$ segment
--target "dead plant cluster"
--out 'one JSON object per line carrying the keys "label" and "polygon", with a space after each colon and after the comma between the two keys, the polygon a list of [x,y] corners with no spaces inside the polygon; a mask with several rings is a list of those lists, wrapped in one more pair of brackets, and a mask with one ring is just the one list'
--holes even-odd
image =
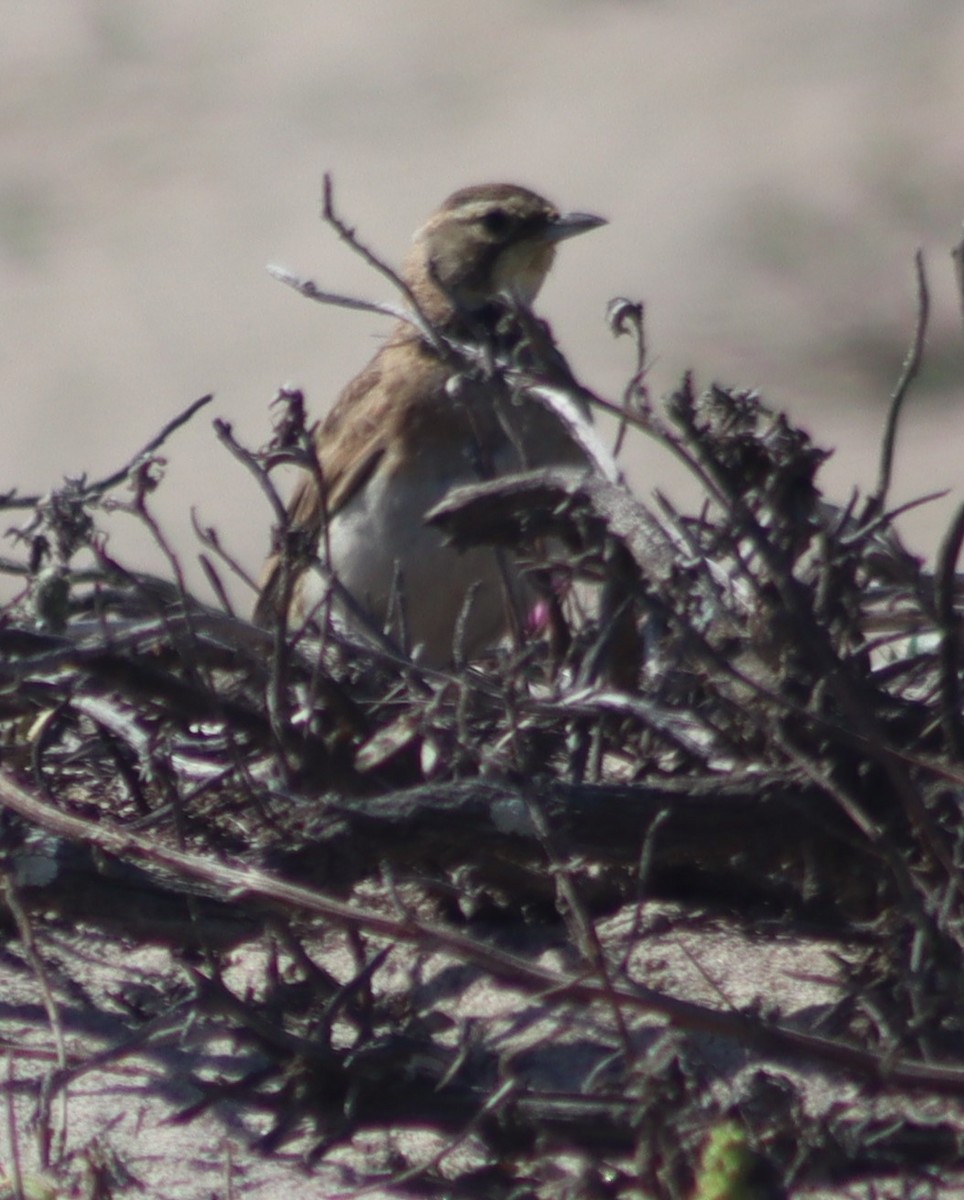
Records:
{"label": "dead plant cluster", "polygon": [[[485,541],[532,564],[549,612],[546,632],[448,672],[424,670],[379,630],[341,629],[322,612],[305,633],[256,628],[231,607],[229,577],[245,575],[211,530],[197,529],[214,604],[192,595],[151,509],[159,448],[199,402],[107,481],[72,481],[47,498],[4,497],[7,510],[21,508],[19,555],[2,563],[22,584],[0,623],[0,797],[8,923],[44,990],[56,1061],[32,1069],[48,1167],[57,1167],[54,1102],[91,1070],[111,1069],[188,1027],[193,1045],[229,1039],[232,1066],[194,1071],[178,1120],[231,1111],[249,1152],[298,1154],[309,1172],[339,1165],[344,1192],[370,1184],[445,1196],[657,1196],[775,1194],[896,1179],[940,1192],[958,1168],[964,1119],[964,848],[960,633],[956,570],[964,520],[955,520],[934,575],[900,545],[886,504],[897,419],[923,347],[926,293],[922,270],[920,329],[892,407],[877,490],[836,507],[818,489],[822,450],[753,394],[683,384],[659,405],[645,391],[642,309],[622,301],[611,310],[612,331],[636,338],[637,363],[620,404],[607,404],[573,379],[545,329],[529,320],[525,361],[451,346],[463,372],[488,372],[507,393],[561,407],[573,397],[614,414],[624,437],[654,437],[698,477],[706,503],[694,515],[634,498],[615,475],[536,472],[458,490],[431,515],[458,545]],[[44,968],[47,938],[87,932],[168,948],[169,976],[125,1013],[126,1038],[79,1055],[64,1017],[72,982]],[[826,945],[825,1003],[797,1009],[760,982],[744,1002],[722,974],[686,942],[709,991],[664,985],[653,954],[695,933],[760,947]],[[286,392],[271,445],[252,452],[220,421],[216,434],[268,498],[292,572],[312,553],[290,536],[270,472],[280,460],[313,468],[301,394]],[[172,564],[168,578],[149,577],[113,559],[98,529],[105,505],[124,505],[148,526]],[[830,1089],[830,1103],[810,1094],[814,1078]],[[124,1190],[101,1174],[100,1195]]]}

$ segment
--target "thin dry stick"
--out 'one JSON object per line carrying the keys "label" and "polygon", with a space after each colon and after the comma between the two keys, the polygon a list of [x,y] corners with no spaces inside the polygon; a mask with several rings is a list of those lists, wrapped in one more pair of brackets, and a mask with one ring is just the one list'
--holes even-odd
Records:
{"label": "thin dry stick", "polygon": [[[198,561],[207,580],[224,612],[229,616],[236,618],[237,614],[226,590],[224,583],[213,562],[207,555],[199,554]],[[192,510],[192,524],[198,533],[197,526],[194,519],[195,515]]]}
{"label": "thin dry stick", "polygon": [[[256,592],[259,584],[231,553],[223,547],[219,533],[215,527],[202,525],[196,507],[192,506],[190,512],[192,527],[201,544],[209,549],[249,591]],[[233,607],[222,599],[221,603],[229,615],[234,615]],[[223,586],[218,573],[218,587]],[[202,560],[208,556],[201,555]],[[214,569],[213,561],[210,566]]]}
{"label": "thin dry stick", "polygon": [[274,511],[277,542],[282,547],[278,567],[280,574],[279,597],[272,627],[273,651],[270,661],[271,672],[266,695],[268,713],[275,740],[276,758],[285,778],[291,778],[293,765],[289,758],[285,733],[289,715],[287,706],[289,661],[288,612],[297,576],[287,544],[291,524],[288,511],[260,458],[238,442],[229,423],[219,419],[212,423],[217,437],[229,451],[255,478]]}
{"label": "thin dry stick", "polygon": [[229,1138],[225,1138],[223,1144],[224,1157],[223,1164],[224,1200],[235,1200],[234,1179],[234,1142]]}
{"label": "thin dry stick", "polygon": [[213,421],[213,427],[217,438],[226,448],[253,476],[264,494],[274,513],[276,522],[280,525],[284,525],[286,518],[286,507],[277,490],[271,481],[269,473],[262,464],[258,455],[241,445],[234,436],[231,424],[225,420],[218,418]]}
{"label": "thin dry stick", "polygon": [[607,305],[607,318],[614,337],[632,335],[636,354],[635,369],[624,389],[622,399],[622,410],[612,451],[613,458],[619,457],[646,372],[645,307],[642,302],[636,302],[623,298],[616,298]]}
{"label": "thin dry stick", "polygon": [[286,268],[276,265],[270,264],[265,268],[272,277],[292,288],[304,297],[323,304],[390,317],[397,320],[404,320],[418,327],[418,322],[414,319],[412,314],[397,306],[385,303],[368,301],[321,289],[313,280],[297,275]]}
{"label": "thin dry stick", "polygon": [[883,438],[878,480],[876,488],[868,503],[868,516],[876,515],[884,506],[891,481],[898,425],[903,405],[911,385],[919,373],[922,361],[929,315],[929,292],[922,250],[918,249],[915,255],[918,300],[917,307],[917,319],[914,338],[903,364],[901,374],[892,396]]}
{"label": "thin dry stick", "polygon": [[671,812],[667,807],[657,812],[650,822],[641,847],[636,875],[637,880],[636,893],[632,923],[625,939],[625,949],[618,968],[620,974],[624,974],[628,971],[633,950],[639,942],[642,928],[644,907],[649,876],[652,865],[657,834],[669,818]]}
{"label": "thin dry stick", "polygon": [[549,860],[561,897],[568,906],[576,929],[581,951],[590,970],[596,974],[610,1002],[614,1020],[627,1062],[632,1061],[633,1049],[628,1026],[615,989],[603,947],[596,927],[584,904],[568,864],[564,862],[556,846],[544,812],[534,796],[526,791],[525,798],[527,811]]}
{"label": "thin dry stick", "polygon": [[[196,400],[170,421],[122,467],[100,481],[82,486],[81,493],[85,498],[96,498],[123,482],[141,463],[145,458],[153,454],[173,433],[187,422],[202,408],[209,404],[213,399],[213,394],[208,394]],[[45,498],[41,496],[16,497],[12,492],[0,497],[0,508],[34,508]]]}
{"label": "thin dry stick", "polygon": [[321,289],[314,281],[297,275],[285,268],[271,264],[266,268],[272,277],[296,290],[304,297],[327,305],[386,316],[408,323],[443,356],[448,356],[450,349],[445,340],[424,313],[409,285],[390,265],[361,242],[356,233],[334,210],[333,184],[330,172],[324,175],[322,217],[331,226],[342,240],[370,266],[391,282],[407,301],[408,308],[380,302],[366,301]]}
{"label": "thin dry stick", "polygon": [[853,547],[867,544],[873,534],[879,530],[886,533],[898,518],[915,509],[942,499],[949,494],[951,489],[947,488],[922,495],[881,513],[860,525],[855,525],[852,532],[848,532],[846,527],[849,523],[849,513],[830,532],[841,554],[849,554]]}
{"label": "thin dry stick", "polygon": [[[54,1040],[58,1073],[67,1070],[67,1054],[63,1024],[46,969],[37,947],[31,923],[20,901],[12,876],[7,873],[3,879],[4,899],[14,919],[25,955],[36,977]],[[42,1087],[37,1120],[41,1168],[46,1169],[51,1163],[51,1149],[54,1139],[50,1118],[50,1108],[53,1092],[51,1085],[54,1075],[48,1072]],[[60,1094],[60,1114],[56,1135],[56,1159],[60,1160],[65,1147],[67,1132],[66,1090]]]}
{"label": "thin dry stick", "polygon": [[15,1056],[9,1051],[6,1056],[6,1122],[11,1171],[11,1181],[14,1200],[25,1200],[24,1186],[15,1101],[16,1079]]}
{"label": "thin dry stick", "polygon": [[90,496],[100,495],[123,482],[143,460],[154,454],[175,431],[185,424],[202,408],[207,406],[214,398],[213,394],[208,394],[196,400],[170,421],[136,454],[121,468],[102,480],[87,487],[86,494]]}

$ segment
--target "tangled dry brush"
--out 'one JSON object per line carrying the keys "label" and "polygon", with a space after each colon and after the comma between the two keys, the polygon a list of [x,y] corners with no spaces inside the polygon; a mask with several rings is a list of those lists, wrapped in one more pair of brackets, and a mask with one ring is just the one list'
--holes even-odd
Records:
{"label": "tangled dry brush", "polygon": [[[7,1092],[34,1106],[35,1123],[18,1129],[21,1174],[40,1167],[66,1180],[83,1168],[102,1196],[151,1180],[146,1163],[108,1170],[69,1126],[78,1086],[93,1073],[119,1071],[179,1037],[177,1122],[221,1122],[239,1159],[300,1161],[305,1194],[335,1194],[368,1185],[447,1197],[777,1195],[817,1188],[953,1192],[964,1125],[964,737],[957,568],[964,514],[954,520],[933,575],[899,543],[886,502],[898,415],[918,368],[927,314],[923,270],[919,330],[892,404],[876,491],[835,507],[816,483],[824,452],[753,394],[683,384],[658,405],[646,395],[641,307],[621,301],[610,311],[612,331],[634,338],[637,359],[621,403],[607,404],[575,381],[544,328],[527,317],[525,365],[459,346],[462,372],[486,375],[507,401],[524,392],[567,414],[574,396],[615,415],[619,439],[653,437],[694,472],[705,500],[696,515],[635,499],[607,467],[591,477],[543,471],[459,489],[430,516],[459,546],[482,541],[530,562],[550,608],[547,632],[449,672],[423,670],[378,631],[345,633],[321,615],[308,632],[256,628],[232,608],[226,579],[245,575],[210,530],[197,530],[214,604],[190,594],[151,508],[159,448],[201,400],[107,481],[73,481],[46,498],[3,498],[17,514],[19,554],[1,564],[19,585],[0,622],[0,792],[9,978],[27,971],[44,996],[32,1036],[8,1044]],[[300,394],[283,393],[273,443],[254,453],[215,421],[221,443],[248,467],[294,572],[309,552],[287,527],[270,471],[281,461],[313,465]],[[169,555],[170,575],[150,578],[113,559],[97,524],[106,506],[126,505]],[[114,955],[115,989],[96,994],[64,948],[91,939]],[[163,967],[121,1006],[125,959],[144,946],[161,947]],[[115,1023],[102,1042],[82,1038],[76,1020],[96,1009]],[[145,1095],[173,1082],[157,1056],[141,1080]],[[789,954],[778,985],[769,972],[778,954]]]}

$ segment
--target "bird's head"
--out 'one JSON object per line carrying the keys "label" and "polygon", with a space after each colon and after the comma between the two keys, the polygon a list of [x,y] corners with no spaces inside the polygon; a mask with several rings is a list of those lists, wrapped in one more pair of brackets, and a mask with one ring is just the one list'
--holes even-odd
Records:
{"label": "bird's head", "polygon": [[587,213],[562,213],[546,199],[520,185],[490,184],[464,188],[451,195],[415,236],[414,245],[406,264],[406,277],[428,317],[444,321],[452,312],[477,313],[507,295],[528,306],[543,284],[554,259],[556,245],[563,240],[606,224],[603,218]]}

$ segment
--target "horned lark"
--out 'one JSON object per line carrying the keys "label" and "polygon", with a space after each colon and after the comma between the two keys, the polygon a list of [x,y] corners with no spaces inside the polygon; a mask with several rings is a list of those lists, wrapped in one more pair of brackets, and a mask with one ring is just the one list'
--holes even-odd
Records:
{"label": "horned lark", "polygon": [[[585,457],[557,416],[531,398],[513,394],[499,370],[465,369],[468,359],[448,352],[459,345],[520,354],[524,337],[517,320],[519,305],[528,308],[545,280],[560,241],[603,225],[604,219],[585,213],[563,214],[542,197],[518,185],[494,184],[463,188],[450,196],[415,236],[403,274],[417,303],[420,317],[438,336],[429,337],[417,324],[401,321],[371,362],[348,386],[314,433],[320,472],[305,476],[290,502],[289,520],[317,546],[318,558],[370,617],[427,666],[451,663],[457,633],[467,657],[497,642],[507,632],[507,591],[525,589],[487,547],[458,553],[424,522],[424,514],[454,486],[520,470],[582,463]],[[332,589],[325,570],[304,569],[290,594],[289,621],[300,624],[321,610]],[[284,604],[280,558],[269,558],[255,618],[265,623]]]}

